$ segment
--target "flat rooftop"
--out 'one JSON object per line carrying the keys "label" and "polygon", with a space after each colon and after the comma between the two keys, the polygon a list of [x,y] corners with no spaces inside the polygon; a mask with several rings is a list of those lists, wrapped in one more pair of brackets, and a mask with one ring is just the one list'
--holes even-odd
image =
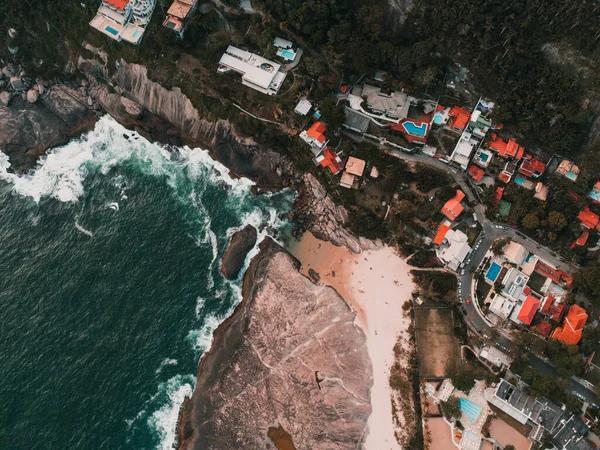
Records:
{"label": "flat rooftop", "polygon": [[176,17],[180,19],[185,19],[193,7],[196,2],[187,2],[179,0],[175,0],[171,5],[166,14]]}
{"label": "flat rooftop", "polygon": [[[221,57],[220,64],[242,74],[243,80],[266,90],[270,88],[278,89],[285,76],[278,75],[281,69],[281,65],[255,54],[242,50],[230,45],[223,56]],[[279,81],[279,86],[275,87],[271,86],[274,81],[275,86]]]}

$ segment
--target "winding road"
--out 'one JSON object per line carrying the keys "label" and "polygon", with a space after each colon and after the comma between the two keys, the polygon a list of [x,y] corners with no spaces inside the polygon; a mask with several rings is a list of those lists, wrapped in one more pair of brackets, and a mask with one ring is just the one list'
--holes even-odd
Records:
{"label": "winding road", "polygon": [[[439,160],[420,153],[406,153],[381,145],[377,145],[381,150],[390,155],[406,161],[422,163],[444,171],[455,180],[471,204],[477,221],[482,225],[482,230],[463,268],[457,276],[459,285],[459,301],[466,312],[465,320],[470,329],[489,341],[493,324],[486,318],[477,305],[474,289],[474,275],[484,259],[492,243],[498,239],[508,238],[523,245],[528,251],[535,254],[547,263],[572,275],[579,267],[562,259],[550,249],[541,245],[529,237],[507,225],[493,222],[486,217],[484,205],[480,203],[463,171]],[[597,403],[595,392],[582,384],[579,380],[572,376],[567,392],[574,394],[589,403]],[[559,376],[554,366],[547,360],[530,353],[530,365],[542,374],[555,377]],[[511,338],[509,332],[502,332],[491,344],[505,352],[510,348]],[[357,142],[364,142],[366,138],[345,130],[341,133]]]}

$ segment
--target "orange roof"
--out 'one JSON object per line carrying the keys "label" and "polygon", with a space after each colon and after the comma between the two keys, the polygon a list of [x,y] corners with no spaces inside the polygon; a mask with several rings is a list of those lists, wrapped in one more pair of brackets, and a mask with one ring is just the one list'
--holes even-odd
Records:
{"label": "orange roof", "polygon": [[121,10],[124,10],[126,6],[129,2],[129,0],[106,0],[109,4]]}
{"label": "orange roof", "polygon": [[312,124],[312,125],[307,131],[307,135],[322,144],[324,143],[326,138],[325,138],[324,134],[326,130],[326,128],[324,124],[320,122],[316,122]]}
{"label": "orange roof", "polygon": [[448,114],[451,118],[449,125],[452,128],[463,130],[465,129],[469,122],[471,114],[468,110],[458,106],[454,106],[450,109]]}
{"label": "orange roof", "polygon": [[591,211],[588,207],[583,210],[579,212],[578,218],[582,223],[583,226],[590,229],[595,228],[598,224],[600,220],[599,216]]}
{"label": "orange roof", "polygon": [[521,308],[517,316],[517,318],[528,325],[530,325],[533,319],[540,304],[540,301],[533,296],[529,295],[526,299]]}
{"label": "orange roof", "polygon": [[502,182],[507,183],[510,181],[511,177],[512,176],[503,171],[499,174],[499,178]]}
{"label": "orange roof", "polygon": [[451,220],[455,220],[462,212],[464,210],[464,206],[460,203],[465,195],[462,191],[458,190],[456,191],[456,195],[453,199],[448,200],[441,210],[443,214]]}
{"label": "orange roof", "polygon": [[438,245],[442,244],[442,243],[447,232],[451,229],[450,226],[446,225],[447,224],[442,224],[439,229],[434,240],[434,244]]}
{"label": "orange roof", "polygon": [[548,296],[545,300],[543,305],[540,311],[544,314],[548,316],[556,322],[560,321],[561,316],[565,308],[565,303],[556,303],[556,299],[552,296]]}
{"label": "orange roof", "polygon": [[587,320],[588,316],[585,310],[577,305],[572,305],[569,310],[562,327],[558,327],[553,334],[552,338],[557,339],[568,345],[575,345],[580,341],[583,328]]}
{"label": "orange roof", "polygon": [[520,146],[512,139],[507,142],[500,138],[496,137],[489,145],[490,149],[498,151],[499,156],[506,157],[512,157],[519,160],[523,157],[524,152],[524,148]]}
{"label": "orange roof", "polygon": [[573,243],[578,246],[583,246],[586,244],[590,234],[588,229],[584,229],[579,238]]}
{"label": "orange roof", "polygon": [[480,182],[482,179],[485,173],[482,169],[474,165],[471,165],[468,169],[468,174],[472,177],[475,182]]}
{"label": "orange roof", "polygon": [[342,165],[341,160],[338,156],[330,147],[326,147],[323,151],[324,158],[320,162],[321,166],[328,168],[334,175],[338,173],[342,170]]}
{"label": "orange roof", "polygon": [[545,169],[545,163],[542,162],[535,158],[533,158],[528,160],[524,160],[519,170],[520,173],[528,177],[541,175]]}
{"label": "orange roof", "polygon": [[500,201],[503,195],[504,189],[503,187],[497,187],[496,190],[494,201],[496,203]]}

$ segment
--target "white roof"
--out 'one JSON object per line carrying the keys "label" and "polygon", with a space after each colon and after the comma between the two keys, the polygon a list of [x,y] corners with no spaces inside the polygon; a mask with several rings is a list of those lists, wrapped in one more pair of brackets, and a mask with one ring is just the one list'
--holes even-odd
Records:
{"label": "white roof", "polygon": [[524,246],[514,241],[511,241],[508,246],[504,250],[504,255],[506,259],[516,264],[521,265],[526,257],[528,253]]}
{"label": "white roof", "polygon": [[298,103],[295,108],[295,112],[301,115],[305,115],[309,112],[312,107],[312,106],[311,102],[305,99],[301,99]]}
{"label": "white roof", "polygon": [[276,90],[281,84],[286,74],[279,72],[281,66],[274,62],[233,46],[229,46],[225,54],[221,57],[220,64],[236,71],[242,73],[244,81],[258,86],[264,89],[268,89],[273,82],[277,86]]}
{"label": "white roof", "polygon": [[448,230],[445,237],[449,245],[438,248],[438,256],[447,263],[449,268],[456,270],[465,259],[472,249],[468,244],[468,238],[464,232],[457,230]]}
{"label": "white roof", "polygon": [[290,41],[282,38],[276,37],[273,44],[275,47],[284,48],[289,48],[293,47],[293,43]]}

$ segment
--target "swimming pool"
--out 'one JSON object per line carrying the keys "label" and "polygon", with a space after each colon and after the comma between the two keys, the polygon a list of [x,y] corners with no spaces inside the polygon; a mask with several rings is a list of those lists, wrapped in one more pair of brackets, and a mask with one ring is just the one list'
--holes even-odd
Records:
{"label": "swimming pool", "polygon": [[496,279],[497,279],[501,270],[501,266],[495,262],[492,262],[492,263],[485,276],[486,279],[493,283],[495,283]]}
{"label": "swimming pool", "polygon": [[462,412],[466,415],[469,420],[473,423],[477,422],[482,410],[482,407],[463,398],[459,398],[459,405]]}
{"label": "swimming pool", "polygon": [[435,124],[439,125],[443,123],[444,122],[444,118],[443,114],[440,113],[436,113],[434,116],[433,120]]}
{"label": "swimming pool", "polygon": [[115,29],[110,26],[106,26],[105,30],[110,33],[116,36],[119,32]]}
{"label": "swimming pool", "polygon": [[416,136],[423,137],[426,135],[427,129],[427,124],[422,122],[419,126],[414,123],[409,121],[405,121],[402,125],[408,134],[414,135]]}
{"label": "swimming pool", "polygon": [[486,162],[488,161],[489,157],[489,155],[485,153],[481,153],[479,156],[480,160],[485,163]]}
{"label": "swimming pool", "polygon": [[283,49],[281,52],[281,56],[287,59],[292,60],[295,58],[295,53],[293,50],[289,49]]}
{"label": "swimming pool", "polygon": [[135,32],[134,32],[132,37],[134,38],[134,39],[138,37],[140,33],[140,30],[135,30]]}
{"label": "swimming pool", "polygon": [[527,180],[519,175],[518,174],[515,178],[515,183],[517,183],[519,185],[523,186],[525,185]]}

